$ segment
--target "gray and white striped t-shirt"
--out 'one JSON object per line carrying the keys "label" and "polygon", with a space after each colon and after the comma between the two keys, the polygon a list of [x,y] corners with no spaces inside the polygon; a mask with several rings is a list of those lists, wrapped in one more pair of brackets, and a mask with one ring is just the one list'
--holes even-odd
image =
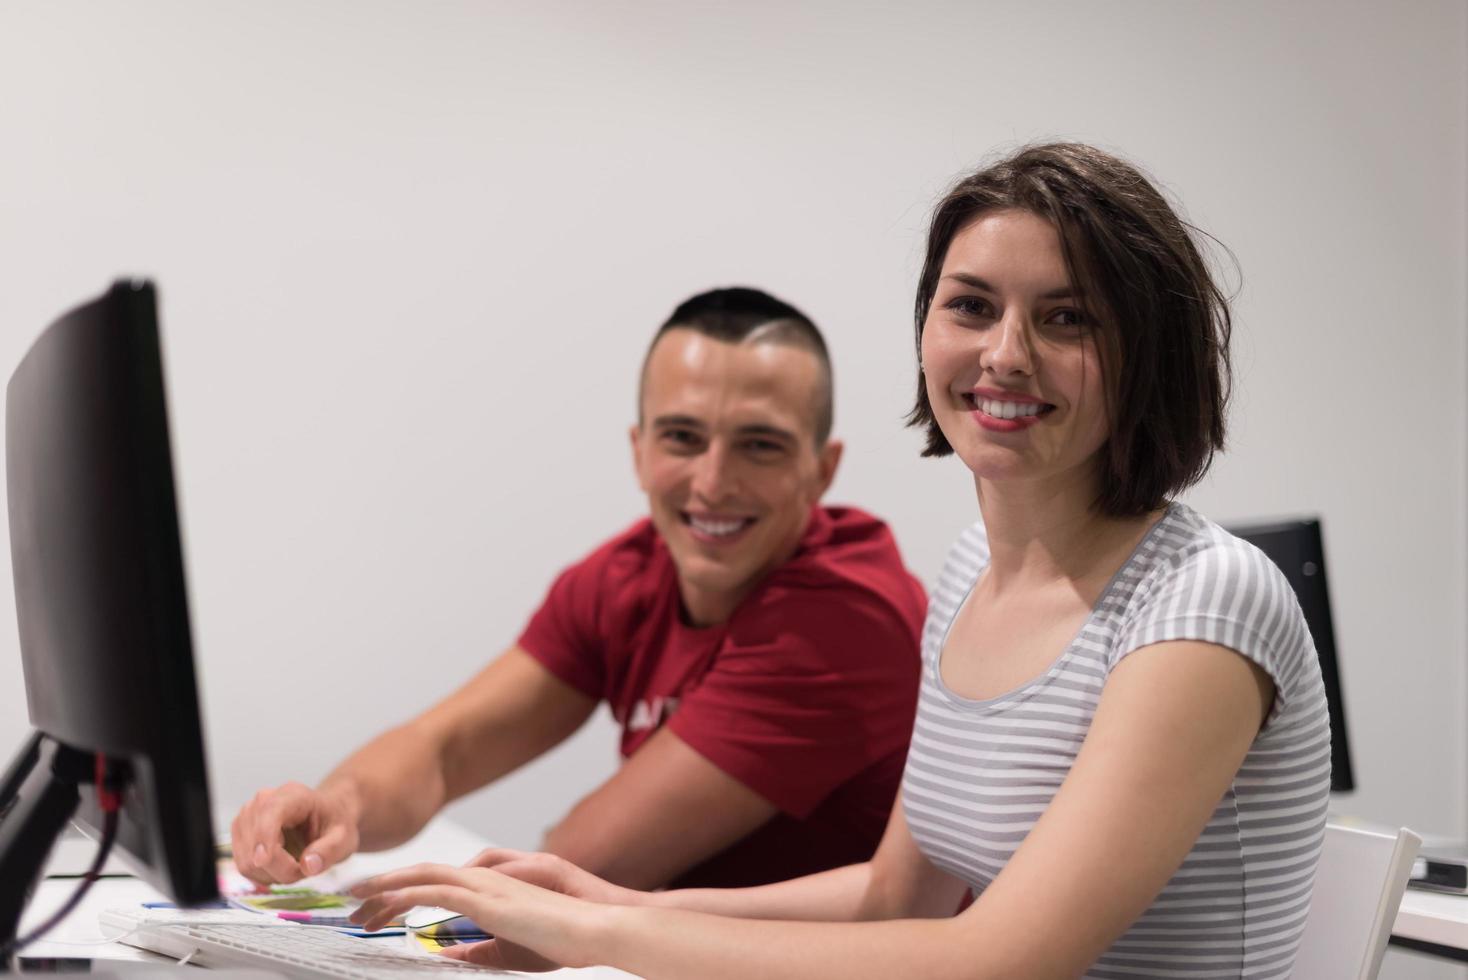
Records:
{"label": "gray and white striped t-shirt", "polygon": [[1317,656],[1291,587],[1266,556],[1181,504],[1173,503],[1110,582],[1080,632],[1044,674],[1005,695],[983,701],[964,698],[947,689],[937,668],[950,625],[989,559],[983,525],[966,530],[951,550],[930,604],[923,636],[924,679],[902,791],[904,812],[917,846],[936,865],[982,891],[999,873],[1053,798],[1083,744],[1109,672],[1131,651],[1166,640],[1200,640],[1228,647],[1260,665],[1277,684],[1275,703],[1239,771],[1188,857],[1147,911],[1092,967],[1086,977],[1287,978],[1306,917],[1328,802],[1330,769],[1328,716]]}

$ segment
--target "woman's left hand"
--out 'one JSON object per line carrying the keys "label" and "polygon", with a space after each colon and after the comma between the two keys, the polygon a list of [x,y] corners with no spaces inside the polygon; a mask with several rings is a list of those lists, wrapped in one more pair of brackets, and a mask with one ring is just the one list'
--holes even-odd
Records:
{"label": "woman's left hand", "polygon": [[594,964],[589,933],[599,906],[533,885],[486,868],[420,864],[369,878],[350,888],[353,895],[365,901],[350,919],[370,930],[377,929],[416,906],[439,906],[467,916],[495,939],[448,948],[446,956],[500,969],[535,971]]}

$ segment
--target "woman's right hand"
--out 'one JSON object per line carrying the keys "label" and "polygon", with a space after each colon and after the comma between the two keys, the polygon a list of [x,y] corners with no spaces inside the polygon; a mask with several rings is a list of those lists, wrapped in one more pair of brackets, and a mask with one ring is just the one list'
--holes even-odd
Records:
{"label": "woman's right hand", "polygon": [[487,868],[552,891],[600,904],[646,905],[649,893],[619,886],[600,878],[559,856],[542,852],[526,852],[502,848],[490,848],[481,852],[463,866],[467,868]]}
{"label": "woman's right hand", "polygon": [[[415,906],[436,906],[464,915],[495,938],[453,946],[441,951],[444,956],[501,970],[540,971],[566,966],[583,967],[602,962],[606,929],[605,905],[593,904],[561,892],[501,873],[498,869],[421,864],[374,876],[354,885],[349,891],[363,902],[348,918],[369,931],[379,929]],[[521,862],[522,872],[531,862]]]}

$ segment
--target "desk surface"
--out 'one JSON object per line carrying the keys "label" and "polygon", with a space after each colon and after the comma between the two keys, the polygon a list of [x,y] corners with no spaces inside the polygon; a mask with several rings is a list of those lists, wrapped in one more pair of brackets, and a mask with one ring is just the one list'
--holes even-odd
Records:
{"label": "desk surface", "polygon": [[[79,907],[47,937],[27,948],[22,955],[27,958],[70,958],[172,962],[161,956],[113,941],[114,937],[104,936],[97,917],[108,908],[132,906],[161,898],[150,886],[134,878],[105,878],[95,883]],[[484,838],[441,818],[434,821],[412,841],[402,847],[367,855],[357,855],[342,865],[339,874],[350,880],[413,863],[432,861],[461,863],[490,844]],[[52,878],[41,881],[22,919],[21,934],[40,923],[69,897],[79,882],[74,878]],[[495,974],[505,976],[560,978],[567,980],[638,980],[631,974],[606,966],[531,974]],[[70,854],[52,855],[66,861]]]}
{"label": "desk surface", "polygon": [[1392,932],[1393,936],[1460,950],[1468,951],[1468,896],[1439,893],[1408,888],[1405,893]]}
{"label": "desk surface", "polygon": [[[134,905],[159,897],[149,886],[135,879],[120,878],[99,880],[80,906],[49,938],[25,950],[28,957],[85,958],[116,960],[164,960],[158,955],[110,941],[97,924],[99,912],[111,907]],[[1393,936],[1468,952],[1468,897],[1407,889],[1392,930]],[[354,857],[350,866],[342,869],[354,877],[421,861],[442,860],[458,863],[489,844],[484,838],[448,821],[439,818],[411,843],[390,851]],[[60,906],[76,885],[75,878],[43,880],[22,921],[22,930],[31,927]],[[564,978],[568,980],[635,980],[631,974],[605,967],[563,971],[532,976]]]}

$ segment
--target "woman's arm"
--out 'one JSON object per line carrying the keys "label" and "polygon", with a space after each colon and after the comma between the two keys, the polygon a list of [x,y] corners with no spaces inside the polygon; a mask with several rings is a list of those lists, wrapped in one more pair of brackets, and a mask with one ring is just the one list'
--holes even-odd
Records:
{"label": "woman's arm", "polygon": [[738,889],[690,889],[648,894],[641,906],[680,909],[742,918],[817,921],[840,921],[951,917],[956,913],[966,888],[963,882],[934,867],[917,848],[910,835],[899,798],[878,849],[871,861],[783,882],[758,887]]}
{"label": "woman's arm", "polygon": [[438,904],[464,912],[496,935],[569,965],[607,963],[655,980],[690,977],[735,980],[753,974],[773,980],[831,976],[849,980],[890,977],[896,972],[932,978],[1069,978],[1081,975],[1149,905],[1187,855],[1241,764],[1273,699],[1273,684],[1259,668],[1232,651],[1207,643],[1171,642],[1133,652],[1111,673],[1081,753],[1058,794],[1006,867],[972,907],[957,918],[937,920],[907,918],[875,923],[777,922],[733,919],[689,911],[585,903],[484,870],[423,867],[392,873],[364,883],[362,917],[377,923],[415,904]]}
{"label": "woman's arm", "polygon": [[899,800],[873,860],[765,886],[726,889],[712,888],[650,892],[616,886],[554,855],[492,848],[479,854],[466,866],[487,868],[554,891],[597,903],[695,911],[738,918],[837,921],[943,917],[955,914],[966,885],[930,864],[912,841]]}

